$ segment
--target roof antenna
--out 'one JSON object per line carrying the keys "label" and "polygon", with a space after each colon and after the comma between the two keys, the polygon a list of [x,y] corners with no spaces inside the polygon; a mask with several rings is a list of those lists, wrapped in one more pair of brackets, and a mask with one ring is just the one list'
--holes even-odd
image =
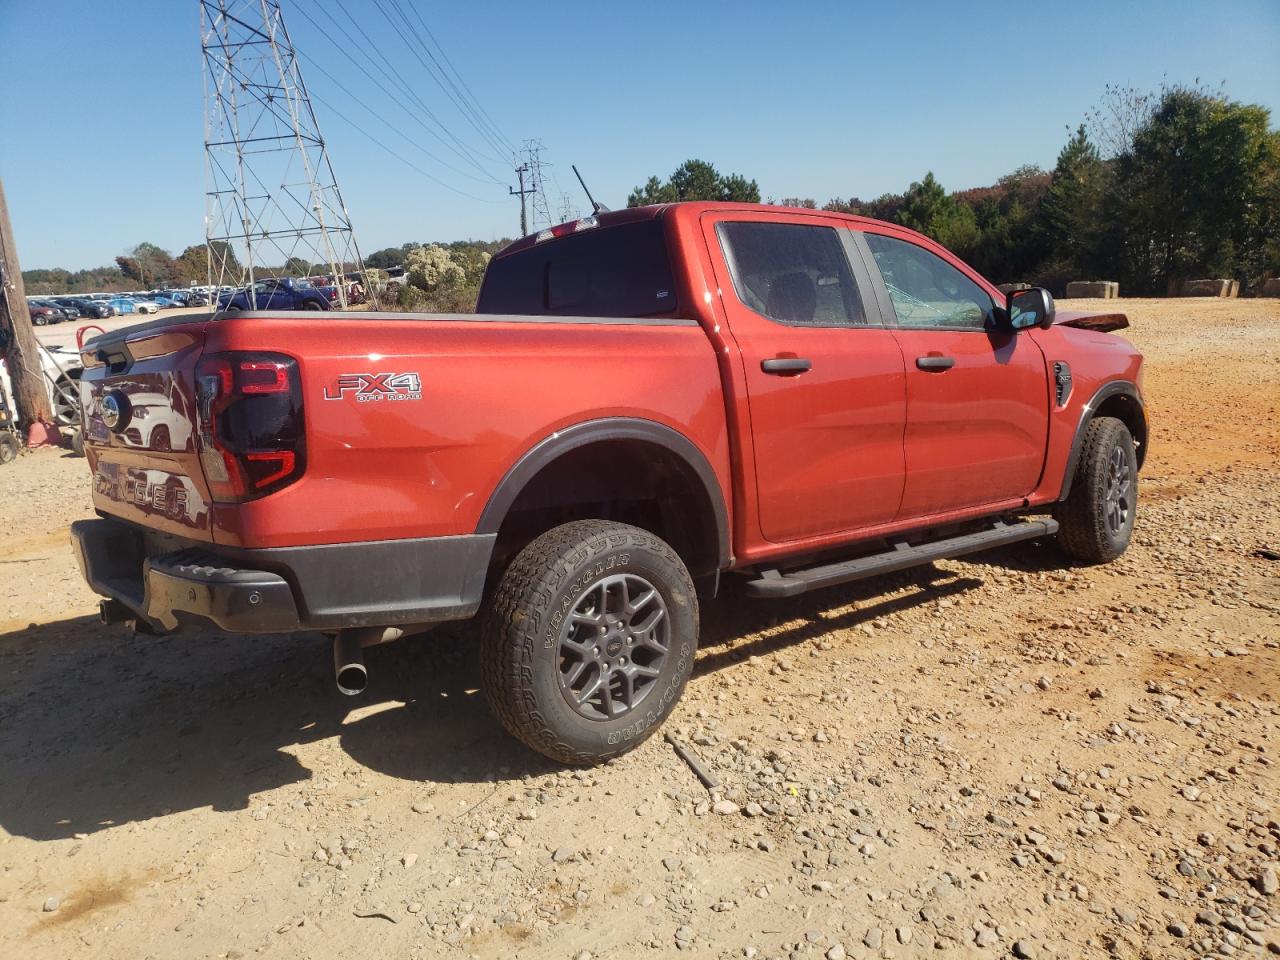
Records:
{"label": "roof antenna", "polygon": [[593,215],[605,212],[609,212],[609,208],[602,204],[594,200],[582,176],[575,165],[570,165],[574,173],[592,205],[592,209]]}

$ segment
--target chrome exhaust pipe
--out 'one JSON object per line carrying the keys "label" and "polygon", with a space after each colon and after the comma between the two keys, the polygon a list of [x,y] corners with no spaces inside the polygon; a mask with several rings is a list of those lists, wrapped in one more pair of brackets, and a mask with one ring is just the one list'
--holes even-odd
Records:
{"label": "chrome exhaust pipe", "polygon": [[351,696],[360,695],[367,687],[368,675],[363,656],[363,648],[397,640],[409,635],[426,632],[433,624],[407,624],[399,626],[352,628],[341,630],[334,636],[333,645],[336,684],[341,693]]}
{"label": "chrome exhaust pipe", "polygon": [[334,637],[333,650],[336,684],[340,693],[350,696],[360,695],[367,687],[368,675],[363,656],[362,630],[342,630]]}

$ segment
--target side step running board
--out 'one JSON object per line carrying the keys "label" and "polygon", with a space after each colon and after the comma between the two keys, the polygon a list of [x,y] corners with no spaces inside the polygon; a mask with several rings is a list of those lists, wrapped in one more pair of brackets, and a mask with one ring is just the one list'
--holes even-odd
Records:
{"label": "side step running board", "polygon": [[1060,526],[1054,518],[1010,524],[999,522],[986,529],[952,538],[911,546],[900,542],[892,550],[855,559],[783,573],[775,569],[763,571],[759,577],[747,582],[746,588],[749,595],[774,598],[795,596],[809,591],[904,569],[938,560],[956,557],[1017,542],[1055,534]]}

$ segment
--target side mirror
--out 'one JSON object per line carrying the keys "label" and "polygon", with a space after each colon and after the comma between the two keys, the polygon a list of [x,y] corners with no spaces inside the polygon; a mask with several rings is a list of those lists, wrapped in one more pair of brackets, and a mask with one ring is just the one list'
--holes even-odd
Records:
{"label": "side mirror", "polygon": [[1007,331],[1012,332],[1037,326],[1044,330],[1052,326],[1056,313],[1054,301],[1050,293],[1041,287],[1012,291],[1007,296]]}

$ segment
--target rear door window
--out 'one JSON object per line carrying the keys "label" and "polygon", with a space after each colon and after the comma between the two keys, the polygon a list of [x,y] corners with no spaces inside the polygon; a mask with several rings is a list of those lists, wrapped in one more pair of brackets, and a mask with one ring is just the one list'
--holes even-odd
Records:
{"label": "rear door window", "polygon": [[656,219],[641,222],[594,229],[545,242],[513,254],[496,257],[488,266],[477,306],[477,313],[492,314],[633,317],[668,315],[677,310],[677,299],[662,226]]}
{"label": "rear door window", "polygon": [[779,323],[798,326],[865,325],[864,312],[841,240],[835,229],[819,225],[750,221],[718,223],[716,230],[739,300],[747,307]]}

